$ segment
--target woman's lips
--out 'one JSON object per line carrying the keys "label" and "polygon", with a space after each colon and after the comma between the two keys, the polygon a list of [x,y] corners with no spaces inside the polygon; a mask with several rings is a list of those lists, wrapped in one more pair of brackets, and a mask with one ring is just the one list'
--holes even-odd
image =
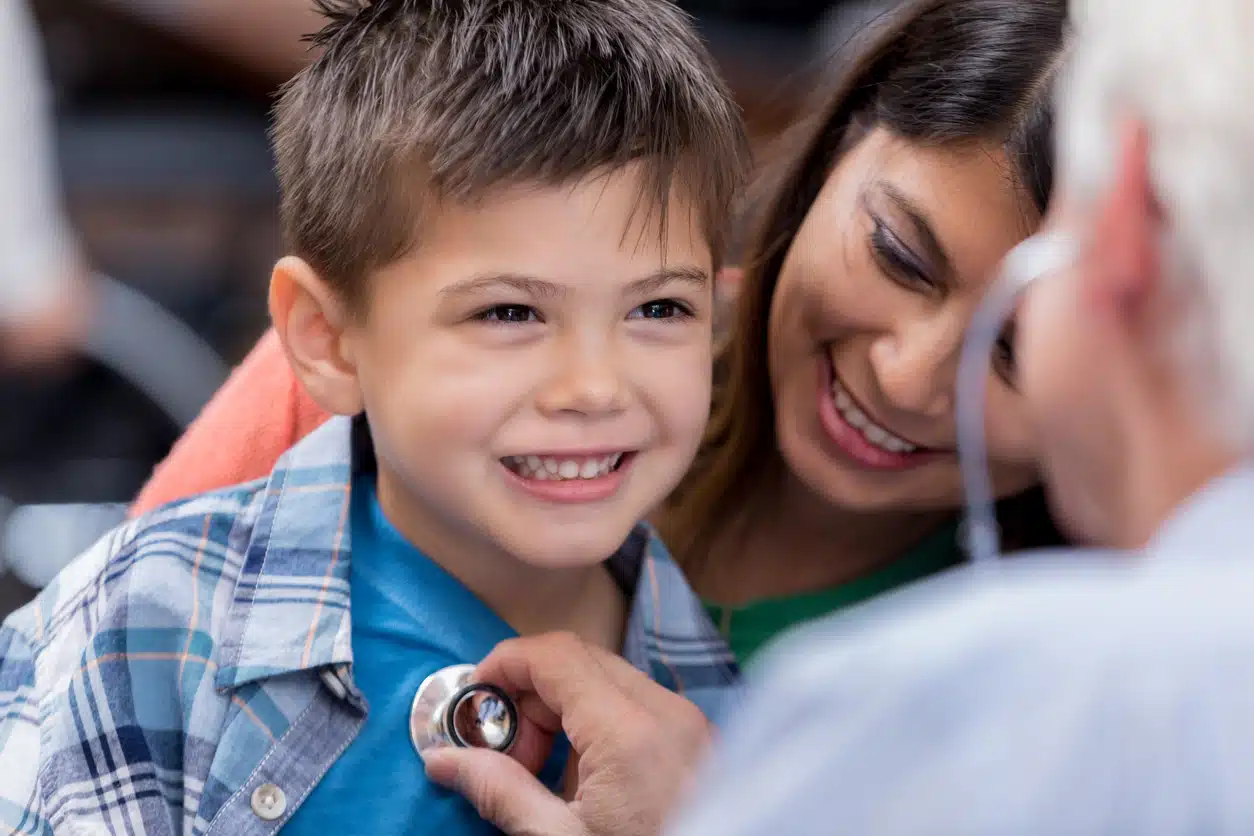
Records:
{"label": "woman's lips", "polygon": [[876,470],[904,470],[920,466],[936,458],[940,451],[922,448],[874,423],[858,405],[836,377],[829,358],[824,354],[818,361],[818,409],[821,425],[840,449],[857,464]]}

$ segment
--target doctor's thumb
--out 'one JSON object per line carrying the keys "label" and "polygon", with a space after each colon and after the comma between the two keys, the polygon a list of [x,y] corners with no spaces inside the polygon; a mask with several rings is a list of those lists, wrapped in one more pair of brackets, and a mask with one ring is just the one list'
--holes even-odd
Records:
{"label": "doctor's thumb", "polygon": [[586,830],[564,801],[549,790],[513,758],[492,750],[477,748],[443,748],[424,753],[426,773],[430,780],[465,797],[482,817],[510,836],[583,836]]}

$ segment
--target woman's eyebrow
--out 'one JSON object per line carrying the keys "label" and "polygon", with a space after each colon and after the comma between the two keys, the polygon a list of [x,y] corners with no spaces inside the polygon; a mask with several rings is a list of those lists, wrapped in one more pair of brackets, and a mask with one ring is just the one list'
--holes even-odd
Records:
{"label": "woman's eyebrow", "polygon": [[879,182],[879,189],[909,221],[918,239],[926,251],[925,255],[930,259],[947,275],[953,275],[953,265],[927,217],[925,211],[911,198],[891,183]]}

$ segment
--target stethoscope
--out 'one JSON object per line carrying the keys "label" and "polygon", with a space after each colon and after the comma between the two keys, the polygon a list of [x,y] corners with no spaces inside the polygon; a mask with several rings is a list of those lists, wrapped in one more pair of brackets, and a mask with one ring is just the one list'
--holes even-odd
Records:
{"label": "stethoscope", "polygon": [[[1038,279],[1066,267],[1075,257],[1074,241],[1064,234],[1054,232],[1035,235],[1013,248],[1000,265],[998,275],[974,316],[963,342],[956,382],[956,406],[957,442],[967,510],[963,527],[966,551],[975,565],[986,565],[997,560],[1000,552],[1000,534],[995,514],[984,427],[985,397],[993,350],[1003,328],[1026,289]],[[473,681],[474,665],[458,665],[442,669],[427,677],[416,691],[410,712],[410,738],[419,756],[438,747],[479,747],[507,753],[516,739],[520,716],[514,700],[498,686]]]}
{"label": "stethoscope", "polygon": [[444,668],[428,676],[417,689],[411,707],[409,724],[411,741],[420,758],[433,749],[448,747],[467,748],[483,748],[505,753],[510,750],[517,736],[520,717],[515,702],[504,690],[494,685],[473,681],[474,665],[464,664]]}
{"label": "stethoscope", "polygon": [[994,346],[1023,293],[1040,277],[1056,273],[1073,262],[1077,251],[1074,240],[1063,232],[1043,232],[1020,243],[1003,259],[996,278],[975,314],[964,339],[955,386],[955,412],[957,443],[966,504],[966,517],[962,527],[965,550],[973,563],[981,567],[996,560],[1000,552],[1000,532],[996,520],[993,492],[988,464],[984,419],[986,404],[986,389]]}

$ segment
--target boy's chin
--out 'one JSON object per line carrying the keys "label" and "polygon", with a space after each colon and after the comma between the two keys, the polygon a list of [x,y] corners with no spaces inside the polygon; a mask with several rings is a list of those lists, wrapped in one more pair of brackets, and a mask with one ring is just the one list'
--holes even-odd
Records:
{"label": "boy's chin", "polygon": [[634,523],[615,525],[602,521],[598,524],[585,526],[577,525],[556,526],[550,531],[539,531],[537,527],[532,527],[508,546],[509,553],[521,562],[538,569],[559,570],[594,566],[604,562],[622,547],[634,527]]}

